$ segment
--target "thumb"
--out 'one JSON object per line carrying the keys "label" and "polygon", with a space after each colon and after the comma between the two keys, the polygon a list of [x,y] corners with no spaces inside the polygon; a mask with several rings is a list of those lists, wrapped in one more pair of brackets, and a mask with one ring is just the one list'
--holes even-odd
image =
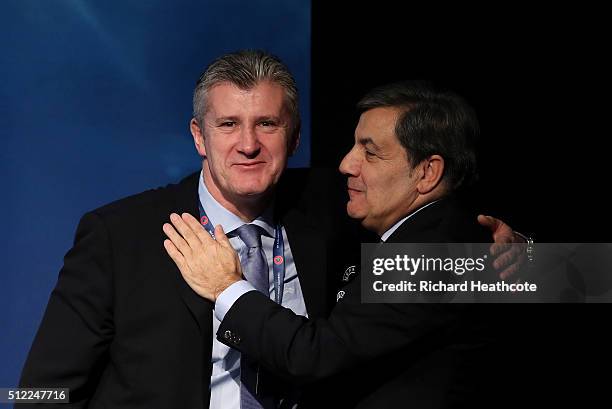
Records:
{"label": "thumb", "polygon": [[218,243],[222,246],[228,248],[232,248],[228,238],[227,237],[223,229],[222,225],[218,224],[220,225],[215,226],[215,236],[217,243]]}
{"label": "thumb", "polygon": [[489,229],[490,231],[494,232],[498,229],[499,220],[493,217],[484,215],[479,215],[477,219],[479,224]]}

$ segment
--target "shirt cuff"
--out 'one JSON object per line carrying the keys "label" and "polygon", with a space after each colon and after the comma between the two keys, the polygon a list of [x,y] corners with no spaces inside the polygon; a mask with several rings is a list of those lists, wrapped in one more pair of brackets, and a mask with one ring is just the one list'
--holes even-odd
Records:
{"label": "shirt cuff", "polygon": [[215,317],[222,322],[226,314],[233,305],[241,296],[250,291],[256,291],[252,284],[245,280],[241,280],[231,285],[223,291],[221,292],[216,301],[215,306]]}

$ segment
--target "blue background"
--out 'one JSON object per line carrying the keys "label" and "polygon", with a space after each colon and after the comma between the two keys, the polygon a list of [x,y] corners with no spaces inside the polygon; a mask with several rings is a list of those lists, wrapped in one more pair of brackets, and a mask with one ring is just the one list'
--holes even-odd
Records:
{"label": "blue background", "polygon": [[0,172],[3,187],[0,208],[3,221],[0,266],[0,388],[16,386],[19,374],[61,266],[62,257],[71,245],[78,218],[86,211],[118,198],[174,181],[199,168],[200,161],[193,147],[188,125],[191,115],[191,98],[195,82],[208,63],[220,54],[244,48],[263,48],[279,56],[288,66],[297,79],[303,120],[301,147],[289,164],[295,167],[309,166],[310,153],[310,1],[260,0],[239,1],[231,0],[124,0],[108,1],[76,0],[3,0],[0,16],[0,130],[3,147],[0,151]]}

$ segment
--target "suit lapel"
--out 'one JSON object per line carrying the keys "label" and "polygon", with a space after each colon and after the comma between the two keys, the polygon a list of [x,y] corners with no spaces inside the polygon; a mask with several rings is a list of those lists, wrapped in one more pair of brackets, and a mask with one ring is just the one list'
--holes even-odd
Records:
{"label": "suit lapel", "polygon": [[[203,382],[202,397],[203,407],[208,408],[210,400],[210,387],[205,386],[210,382],[212,370],[212,364],[211,360],[213,335],[212,330],[212,317],[213,303],[202,298],[190,288],[183,278],[179,270],[169,256],[166,255],[165,260],[171,273],[178,292],[184,304],[199,327],[202,338],[201,342],[202,348]],[[174,187],[175,191],[172,194],[174,201],[171,211],[179,214],[187,212],[199,219],[198,200],[198,194],[199,172],[198,172],[187,177]]]}
{"label": "suit lapel", "polygon": [[[204,337],[212,338],[212,317],[213,303],[202,298],[190,288],[183,278],[179,270],[168,255],[165,260],[169,265],[170,271],[172,271],[177,288],[182,299],[196,321]],[[188,212],[199,220],[197,203],[198,203],[198,193],[199,172],[189,176],[175,186],[176,191],[173,212],[180,214]],[[211,356],[209,350],[208,356]]]}
{"label": "suit lapel", "polygon": [[286,230],[304,299],[307,311],[310,318],[322,317],[326,314],[327,307],[326,303],[327,285],[326,269],[327,251],[326,237],[322,236],[317,230],[313,222],[306,217],[303,213],[295,209],[291,209],[281,219]]}

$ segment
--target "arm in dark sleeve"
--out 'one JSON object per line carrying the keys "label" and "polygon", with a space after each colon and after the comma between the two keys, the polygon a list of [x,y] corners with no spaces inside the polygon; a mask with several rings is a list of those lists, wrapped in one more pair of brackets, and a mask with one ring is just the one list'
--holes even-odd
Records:
{"label": "arm in dark sleeve", "polygon": [[20,387],[62,387],[70,389],[70,401],[75,403],[72,407],[85,407],[95,390],[99,377],[107,362],[109,344],[113,335],[112,296],[111,247],[107,231],[100,217],[92,213],[88,213],[80,220],[73,247],[67,254],[55,288],[52,293],[43,318],[23,369],[20,381]]}
{"label": "arm in dark sleeve", "polygon": [[217,334],[220,341],[249,355],[271,371],[283,374],[291,378],[297,383],[309,383],[337,374],[354,366],[393,352],[434,335],[450,323],[454,316],[444,306],[425,304],[361,304],[359,299],[343,300],[337,304],[328,319],[308,320],[277,304],[260,293],[253,291],[245,294],[238,299],[226,314]]}

